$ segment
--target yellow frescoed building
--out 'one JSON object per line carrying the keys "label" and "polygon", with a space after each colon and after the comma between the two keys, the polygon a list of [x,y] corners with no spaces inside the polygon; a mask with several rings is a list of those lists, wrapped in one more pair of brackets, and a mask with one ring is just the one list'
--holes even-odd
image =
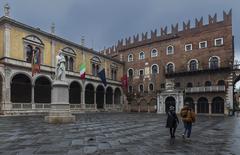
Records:
{"label": "yellow frescoed building", "polygon": [[[61,49],[63,51],[66,61],[66,80],[69,85],[69,98],[70,108],[72,112],[96,111],[101,110],[107,111],[110,110],[122,110],[124,101],[123,91],[121,87],[121,78],[123,74],[124,63],[106,56],[102,55],[91,49],[64,39],[55,35],[53,25],[50,33],[41,30],[27,25],[10,18],[8,13],[5,9],[5,15],[0,18],[0,85],[1,89],[0,94],[1,103],[0,108],[0,112],[5,115],[28,114],[39,114],[48,112],[51,104],[51,87],[54,77],[56,62],[56,56]],[[33,51],[39,50],[41,54],[40,63],[41,61],[40,72],[32,76],[32,63]],[[107,85],[105,87],[97,74],[100,68],[104,68],[106,72]],[[80,79],[80,64],[86,64],[86,76],[85,80]]]}

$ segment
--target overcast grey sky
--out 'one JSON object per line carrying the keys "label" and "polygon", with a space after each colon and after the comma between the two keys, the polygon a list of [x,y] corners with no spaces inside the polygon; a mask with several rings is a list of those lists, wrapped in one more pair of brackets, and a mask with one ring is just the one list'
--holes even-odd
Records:
{"label": "overcast grey sky", "polygon": [[[222,19],[222,10],[229,11],[232,7],[233,11],[233,34],[235,37],[235,50],[236,54],[240,59],[240,0],[160,0],[0,0],[0,6],[3,8],[3,5],[7,2],[9,3],[11,8],[10,13],[12,18],[19,21],[34,27],[38,27],[43,30],[49,32],[51,23],[55,21],[56,27],[56,34],[59,36],[77,43],[80,43],[81,36],[85,36],[87,47],[97,50],[103,49],[104,46],[109,47],[116,43],[119,39],[128,37],[140,33],[152,30],[157,28],[159,31],[160,27],[169,26],[169,27],[173,24],[179,23],[180,29],[182,26],[182,22],[190,19],[192,27],[194,24],[194,19],[203,16],[205,24],[208,19],[208,14],[214,15],[214,13],[218,13],[218,18]],[[1,15],[3,15],[3,9],[1,10]]]}

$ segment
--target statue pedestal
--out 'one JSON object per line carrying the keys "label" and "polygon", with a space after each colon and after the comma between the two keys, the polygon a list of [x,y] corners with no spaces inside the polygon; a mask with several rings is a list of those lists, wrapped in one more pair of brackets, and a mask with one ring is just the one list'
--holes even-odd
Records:
{"label": "statue pedestal", "polygon": [[70,123],[75,122],[75,116],[71,114],[70,110],[69,101],[69,95],[68,84],[64,81],[54,81],[52,87],[52,99],[51,108],[48,116],[45,116],[45,121],[49,123]]}

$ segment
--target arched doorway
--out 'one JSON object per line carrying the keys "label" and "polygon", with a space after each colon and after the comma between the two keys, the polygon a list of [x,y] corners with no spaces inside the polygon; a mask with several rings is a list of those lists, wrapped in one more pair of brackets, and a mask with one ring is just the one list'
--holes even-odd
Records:
{"label": "arched doorway", "polygon": [[16,103],[31,103],[32,90],[31,81],[29,77],[23,74],[17,74],[12,78],[11,85],[11,102]]}
{"label": "arched doorway", "polygon": [[193,110],[194,111],[195,111],[195,107],[194,100],[190,97],[186,97],[184,100],[184,104],[188,102],[190,106]]}
{"label": "arched doorway", "polygon": [[104,93],[104,87],[101,85],[99,85],[96,90],[96,100],[97,108],[99,109],[103,109],[104,107],[104,95],[105,91]]}
{"label": "arched doorway", "polygon": [[85,90],[85,104],[94,104],[94,94],[95,96],[94,91],[94,86],[91,84],[87,84]]}
{"label": "arched doorway", "polygon": [[79,83],[75,81],[71,83],[69,89],[69,103],[72,104],[80,104],[81,102],[81,87]]}
{"label": "arched doorway", "polygon": [[165,112],[168,112],[169,111],[169,107],[172,106],[174,106],[176,109],[176,101],[174,97],[167,97],[165,101]]}
{"label": "arched doorway", "polygon": [[106,104],[114,104],[112,103],[113,101],[113,89],[110,87],[108,87],[106,91]]}
{"label": "arched doorway", "polygon": [[208,100],[204,97],[202,97],[198,99],[197,106],[197,113],[209,113],[209,105]]}
{"label": "arched doorway", "polygon": [[145,99],[141,99],[139,103],[140,107],[140,112],[147,112],[148,110],[148,105],[146,100]]}
{"label": "arched doorway", "polygon": [[224,99],[220,97],[215,97],[214,99],[213,97],[211,108],[213,114],[223,114],[224,112]]}
{"label": "arched doorway", "polygon": [[45,77],[40,77],[36,79],[34,87],[34,102],[37,103],[51,103],[51,83],[49,79]]}
{"label": "arched doorway", "polygon": [[115,91],[114,96],[114,100],[115,104],[121,104],[121,92],[119,88],[116,88]]}
{"label": "arched doorway", "polygon": [[157,99],[153,98],[152,98],[149,103],[149,112],[156,112],[157,110]]}

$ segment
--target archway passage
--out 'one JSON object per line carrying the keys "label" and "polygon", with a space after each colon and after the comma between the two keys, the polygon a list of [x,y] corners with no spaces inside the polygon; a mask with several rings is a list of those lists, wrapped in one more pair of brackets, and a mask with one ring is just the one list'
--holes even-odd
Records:
{"label": "archway passage", "polygon": [[186,97],[184,101],[184,105],[185,103],[189,103],[190,108],[193,109],[194,112],[195,110],[194,100],[190,97]]}
{"label": "archway passage", "polygon": [[106,91],[106,104],[113,104],[113,89],[110,87],[108,87]]}
{"label": "archway passage", "polygon": [[197,113],[209,113],[209,105],[208,100],[204,97],[202,97],[198,99],[197,108]]}
{"label": "archway passage", "polygon": [[115,104],[121,104],[121,92],[119,88],[116,88],[115,91],[114,96],[114,100]]}
{"label": "archway passage", "polygon": [[213,114],[223,114],[224,112],[224,99],[220,97],[215,97],[212,101],[211,109]]}
{"label": "archway passage", "polygon": [[99,109],[103,109],[104,107],[104,87],[100,85],[97,87],[96,94],[96,98],[97,108]]}
{"label": "archway passage", "polygon": [[87,84],[86,88],[85,89],[85,104],[94,104],[94,88],[92,84]]}
{"label": "archway passage", "polygon": [[165,112],[168,112],[169,111],[169,107],[172,106],[176,109],[176,101],[174,97],[167,97],[165,101]]}
{"label": "archway passage", "polygon": [[11,82],[11,102],[16,103],[31,103],[32,90],[31,87],[31,81],[29,77],[23,74],[18,74],[14,76]]}
{"label": "archway passage", "polygon": [[51,83],[49,79],[45,77],[38,77],[40,78],[36,79],[34,89],[34,102],[37,103],[51,103]]}
{"label": "archway passage", "polygon": [[149,103],[149,111],[152,112],[157,112],[157,99],[153,98],[152,98]]}
{"label": "archway passage", "polygon": [[71,83],[69,89],[69,103],[72,104],[80,104],[81,102],[81,87],[79,83],[75,81]]}

